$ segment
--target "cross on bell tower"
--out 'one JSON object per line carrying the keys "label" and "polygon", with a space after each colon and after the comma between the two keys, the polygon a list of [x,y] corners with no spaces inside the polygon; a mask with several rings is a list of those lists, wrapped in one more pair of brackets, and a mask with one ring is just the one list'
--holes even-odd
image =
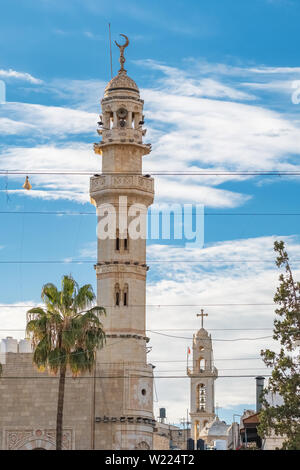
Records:
{"label": "cross on bell tower", "polygon": [[205,311],[202,309],[201,308],[201,313],[196,315],[197,317],[201,317],[201,327],[203,330],[203,320],[204,316],[208,316],[208,314],[203,312]]}
{"label": "cross on bell tower", "polygon": [[201,317],[201,327],[196,334],[193,335],[193,363],[192,370],[188,369],[188,375],[191,379],[190,396],[190,411],[192,435],[195,443],[201,436],[201,432],[205,425],[213,421],[215,417],[214,390],[214,382],[218,375],[218,371],[214,365],[213,356],[213,352],[211,335],[203,327],[203,323],[204,317],[209,315],[201,308],[201,313],[195,316]]}

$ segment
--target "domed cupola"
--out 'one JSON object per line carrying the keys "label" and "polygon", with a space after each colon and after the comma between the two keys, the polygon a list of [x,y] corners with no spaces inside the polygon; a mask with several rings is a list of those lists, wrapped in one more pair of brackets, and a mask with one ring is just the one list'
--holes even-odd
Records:
{"label": "domed cupola", "polygon": [[130,78],[127,74],[126,70],[120,70],[118,74],[110,80],[105,89],[104,98],[109,98],[107,97],[114,96],[129,93],[139,97],[139,90],[137,85],[134,80]]}
{"label": "domed cupola", "polygon": [[126,60],[124,56],[124,50],[129,44],[128,36],[122,35],[125,39],[125,44],[121,45],[115,41],[120,51],[120,56],[119,61],[121,66],[117,75],[110,80],[105,89],[104,96],[101,102],[102,108],[102,114],[98,123],[100,127],[97,131],[102,137],[102,141],[94,145],[95,152],[101,154],[104,147],[122,144],[139,146],[143,151],[144,156],[151,151],[151,144],[143,144],[143,137],[146,133],[146,129],[143,128],[144,121],[143,108],[144,101],[140,97],[139,89],[135,81],[128,76],[124,66]]}

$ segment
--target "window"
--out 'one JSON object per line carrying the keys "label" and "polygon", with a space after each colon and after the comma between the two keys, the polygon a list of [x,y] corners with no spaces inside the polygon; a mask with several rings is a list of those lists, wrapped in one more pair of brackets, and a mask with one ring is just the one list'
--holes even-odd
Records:
{"label": "window", "polygon": [[205,368],[205,359],[202,357],[201,356],[198,360],[198,367],[199,371],[204,370]]}
{"label": "window", "polygon": [[119,229],[117,229],[116,232],[116,251],[119,251],[120,249],[120,242],[119,233]]}
{"label": "window", "polygon": [[123,298],[123,304],[124,306],[128,306],[128,284],[126,284],[124,285]]}
{"label": "window", "polygon": [[124,240],[124,250],[128,250],[128,239],[127,236]]}
{"label": "window", "polygon": [[118,306],[120,305],[120,288],[118,282],[115,286],[115,305]]}

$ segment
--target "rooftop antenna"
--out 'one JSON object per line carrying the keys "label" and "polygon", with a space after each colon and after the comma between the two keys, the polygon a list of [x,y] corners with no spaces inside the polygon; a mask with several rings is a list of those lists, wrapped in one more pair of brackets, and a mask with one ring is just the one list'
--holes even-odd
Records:
{"label": "rooftop antenna", "polygon": [[109,22],[109,37],[110,53],[110,66],[111,74],[111,78],[113,78],[112,61],[112,55],[111,38],[111,25]]}

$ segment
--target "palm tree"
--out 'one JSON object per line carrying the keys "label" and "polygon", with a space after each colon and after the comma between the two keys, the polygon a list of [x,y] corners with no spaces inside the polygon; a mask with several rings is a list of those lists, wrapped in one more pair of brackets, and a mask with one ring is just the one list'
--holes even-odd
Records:
{"label": "palm tree", "polygon": [[60,292],[53,283],[46,283],[42,289],[41,298],[45,304],[45,308],[36,307],[28,311],[29,317],[26,330],[31,339],[34,350],[33,361],[41,372],[48,368],[49,373],[59,374],[59,384],[57,408],[56,437],[56,449],[61,451],[62,447],[63,412],[66,370],[69,366],[74,378],[84,371],[91,371],[95,363],[97,349],[102,348],[105,341],[105,335],[102,324],[99,319],[100,314],[105,314],[105,308],[97,306],[92,307],[95,297],[92,286],[88,284],[79,287],[75,280],[70,276],[64,275],[62,279]]}

